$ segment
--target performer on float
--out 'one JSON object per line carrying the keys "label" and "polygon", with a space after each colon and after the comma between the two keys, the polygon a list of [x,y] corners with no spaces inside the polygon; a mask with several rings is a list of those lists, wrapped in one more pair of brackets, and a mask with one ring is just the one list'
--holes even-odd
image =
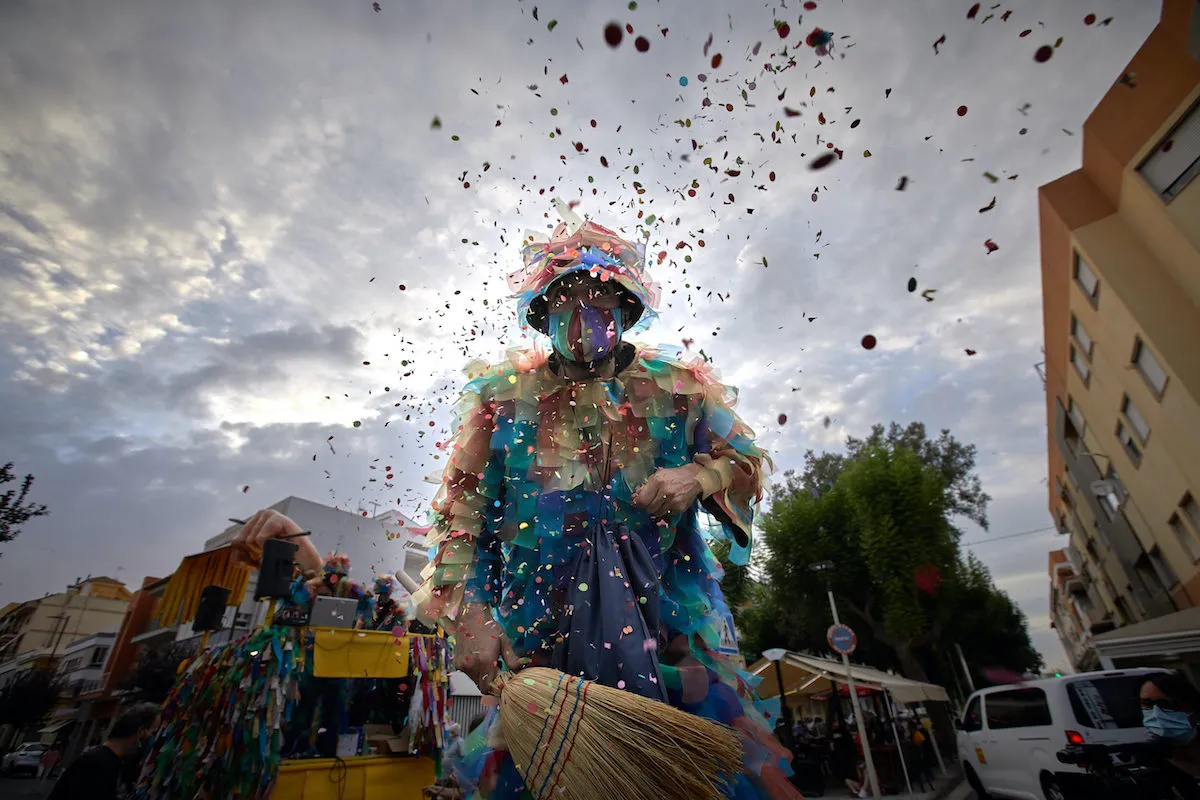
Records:
{"label": "performer on float", "polygon": [[[558,202],[562,220],[549,240],[530,236],[523,247],[524,268],[509,276],[521,322],[549,339],[550,351],[515,351],[499,366],[473,365],[457,408],[454,446],[435,501],[425,585],[414,599],[422,617],[440,620],[455,633],[456,662],[485,692],[503,663],[510,669],[544,665],[650,697],[737,728],[743,736],[744,768],[729,797],[799,797],[787,780],[790,759],[754,705],[749,677],[717,650],[727,608],[718,584],[723,574],[705,539],[730,539],[732,560],[745,564],[751,547],[751,522],[769,460],[753,441],[753,433],[732,411],[737,392],[722,385],[706,362],[626,341],[626,333],[649,325],[660,293],[648,276],[644,248],[593,222],[585,222]],[[483,797],[521,797],[521,779],[503,750],[465,758],[460,777]]]}

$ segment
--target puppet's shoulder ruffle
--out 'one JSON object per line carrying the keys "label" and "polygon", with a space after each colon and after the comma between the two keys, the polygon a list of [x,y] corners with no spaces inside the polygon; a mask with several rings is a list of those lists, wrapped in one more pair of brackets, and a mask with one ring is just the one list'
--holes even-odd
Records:
{"label": "puppet's shoulder ruffle", "polygon": [[701,356],[685,354],[677,349],[648,346],[640,346],[638,352],[635,377],[651,378],[663,390],[675,395],[702,395],[707,399],[731,408],[737,403],[737,388],[723,384],[715,367]]}

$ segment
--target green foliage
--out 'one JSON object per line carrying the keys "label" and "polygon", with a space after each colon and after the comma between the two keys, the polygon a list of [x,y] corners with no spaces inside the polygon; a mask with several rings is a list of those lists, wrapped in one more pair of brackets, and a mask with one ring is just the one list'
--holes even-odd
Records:
{"label": "green foliage", "polygon": [[791,494],[802,488],[811,493],[822,493],[833,486],[848,463],[854,462],[865,449],[882,447],[890,451],[904,449],[916,453],[923,464],[936,470],[945,483],[947,508],[951,516],[963,516],[988,529],[987,505],[991,498],[983,491],[980,479],[973,473],[977,451],[974,445],[962,445],[944,428],[936,439],[929,439],[923,423],[913,422],[903,428],[893,421],[886,430],[882,424],[873,425],[870,435],[863,439],[847,437],[845,454],[829,453],[816,454],[812,449],[806,452],[804,472],[800,476],[788,471],[784,485],[774,487],[775,496]]}
{"label": "green foliage", "polygon": [[[988,499],[974,470],[975,447],[957,442],[946,430],[930,441],[919,422],[902,428],[894,423],[887,429],[877,424],[866,439],[847,439],[847,454],[806,454],[804,474],[787,474],[786,484],[773,492],[771,509],[760,520],[766,551],[764,585],[751,588],[752,605],[741,613],[742,644],[748,658],[768,647],[828,651],[824,633],[831,622],[826,586],[835,593],[842,619],[854,627],[860,639],[856,659],[922,680],[939,675],[943,649],[956,640],[978,663],[1024,670],[1041,663],[1029,642],[1023,617],[1006,595],[995,589],[982,563],[960,555],[954,517],[961,514],[985,526]],[[835,563],[832,571],[814,573],[808,566],[825,560]]]}
{"label": "green foliage", "polygon": [[32,669],[24,672],[14,678],[0,693],[0,724],[9,724],[20,730],[40,726],[53,709],[58,701],[62,687],[55,671],[44,669]]}
{"label": "green foliage", "polygon": [[177,679],[180,665],[195,655],[196,649],[193,645],[174,643],[169,645],[142,650],[133,668],[123,681],[122,689],[135,692],[140,701],[161,703],[165,701]]}
{"label": "green foliage", "polygon": [[722,566],[725,574],[721,582],[722,589],[727,605],[733,612],[736,618],[740,609],[750,600],[753,589],[753,582],[750,577],[749,565],[740,565],[732,563],[729,558],[729,554],[731,547],[730,543],[725,541],[717,541],[712,544],[712,552]]}
{"label": "green foliage", "polygon": [[[44,516],[48,513],[46,506],[25,501],[34,481],[34,475],[28,474],[22,479],[20,489],[10,489],[0,494],[0,542],[9,542],[20,533],[21,526],[34,517]],[[10,462],[0,466],[0,485],[7,484],[17,479],[13,471],[14,463]]]}

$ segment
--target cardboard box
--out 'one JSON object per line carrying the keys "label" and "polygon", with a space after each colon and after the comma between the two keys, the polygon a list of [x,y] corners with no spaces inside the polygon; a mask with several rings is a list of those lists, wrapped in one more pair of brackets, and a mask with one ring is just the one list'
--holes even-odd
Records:
{"label": "cardboard box", "polygon": [[402,754],[407,753],[411,734],[407,727],[398,734],[394,733],[391,724],[372,724],[364,726],[364,738],[367,745],[376,747],[379,754]]}

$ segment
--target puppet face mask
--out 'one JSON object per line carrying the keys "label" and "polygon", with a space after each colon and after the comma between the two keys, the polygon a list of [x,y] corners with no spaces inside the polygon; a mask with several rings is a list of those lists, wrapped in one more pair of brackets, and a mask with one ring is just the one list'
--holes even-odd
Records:
{"label": "puppet face mask", "polygon": [[555,350],[561,358],[580,363],[593,362],[604,358],[614,351],[621,338],[622,333],[621,314],[619,310],[600,308],[584,303],[576,303],[568,308],[550,313],[548,317],[549,332]]}
{"label": "puppet face mask", "polygon": [[602,282],[586,278],[567,282],[548,293],[548,332],[555,351],[561,358],[578,363],[594,362],[610,356],[619,343],[623,333],[622,292],[615,282]]}

